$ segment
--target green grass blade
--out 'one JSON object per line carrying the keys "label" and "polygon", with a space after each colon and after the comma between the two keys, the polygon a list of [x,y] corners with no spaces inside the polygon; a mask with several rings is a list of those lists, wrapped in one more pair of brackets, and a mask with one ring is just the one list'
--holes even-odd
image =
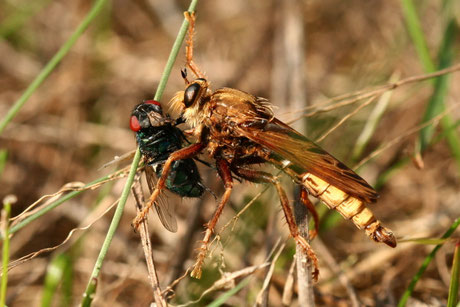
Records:
{"label": "green grass blade", "polygon": [[459,285],[460,271],[460,241],[458,241],[455,248],[454,256],[451,274],[451,280],[450,284],[449,291],[447,306],[451,307],[455,306],[458,300]]}
{"label": "green grass blade", "polygon": [[[426,72],[432,72],[435,66],[433,61],[431,61],[425,39],[421,30],[419,19],[412,0],[402,0],[403,11],[411,38],[416,49],[421,62]],[[427,106],[422,123],[429,120],[444,110],[444,100],[447,94],[449,77],[445,75],[434,79],[434,92]],[[458,26],[452,17],[446,28],[439,54],[439,68],[441,69],[449,66],[452,61],[454,44]],[[460,139],[456,130],[451,128],[455,126],[454,121],[447,115],[441,119],[441,125],[453,156],[458,166],[460,173]],[[421,130],[419,139],[416,145],[416,153],[420,153],[432,144],[432,139],[434,128],[432,125]],[[389,178],[410,161],[407,157],[396,162],[396,163],[378,177],[376,187],[378,189],[382,187]],[[450,1],[446,0],[444,6],[449,8]]]}
{"label": "green grass blade", "polygon": [[[189,23],[187,19],[184,19],[176,39],[174,43],[166,64],[164,70],[162,77],[160,81],[154,97],[155,100],[160,101],[164,92],[164,90],[168,81],[174,64],[180,50],[186,34],[188,27]],[[195,11],[196,3],[197,5],[198,0],[192,0],[188,10],[191,13]]]}
{"label": "green grass blade", "polygon": [[[62,204],[68,200],[73,198],[85,191],[85,188],[106,180],[110,179],[111,175],[106,176],[98,179],[91,182],[87,184],[79,190],[70,192],[61,198],[51,203],[43,208],[12,227],[11,227],[10,232],[11,234],[18,231],[33,221],[37,219],[45,214],[51,210]],[[5,239],[1,234],[0,239]]]}
{"label": "green grass blade", "polygon": [[137,150],[133,160],[129,174],[119,202],[118,204],[110,225],[105,239],[102,246],[94,267],[84,295],[83,297],[82,306],[90,306],[96,289],[95,284],[104,260],[109,248],[114,235],[122,216],[127,199],[129,195],[131,185],[132,185],[137,168],[141,155],[139,150]]}
{"label": "green grass blade", "polygon": [[0,179],[2,175],[6,164],[8,155],[8,151],[5,149],[1,149],[0,152]]}
{"label": "green grass blade", "polygon": [[435,66],[431,58],[424,34],[422,30],[416,9],[412,0],[401,0],[402,10],[408,31],[414,46],[421,62],[426,72],[431,72],[435,71]]}
{"label": "green grass blade", "polygon": [[[82,306],[90,306],[96,290],[97,280],[102,264],[122,215],[125,204],[130,191],[141,155],[138,148],[132,163],[131,168],[118,205],[99,255],[97,259],[82,300]],[[160,101],[174,64],[185,37],[189,23],[187,19],[184,20],[174,43],[165,68],[158,86],[154,99]],[[190,12],[194,12],[197,4],[198,0],[192,0],[188,10]]]}
{"label": "green grass blade", "polygon": [[[447,95],[450,75],[444,75],[436,78],[435,82],[433,95],[428,103],[422,122],[425,123],[443,111],[445,107],[445,98]],[[457,26],[453,18],[449,23],[446,29],[442,45],[440,49],[439,60],[439,70],[451,66],[453,55],[453,48],[456,36]],[[424,128],[420,131],[420,151],[424,151],[430,143],[434,130],[434,126],[431,125]]]}
{"label": "green grass blade", "polygon": [[[69,256],[65,254],[59,254],[52,260],[47,269],[45,277],[43,290],[42,295],[41,306],[45,307],[48,306],[52,306],[53,298],[57,291],[59,286],[63,281],[71,270],[71,260]],[[68,306],[70,305],[65,303],[60,306]]]}
{"label": "green grass blade", "polygon": [[460,173],[460,139],[456,129],[454,128],[459,124],[453,120],[450,116],[446,116],[441,119],[441,126],[445,135],[447,142],[450,148],[451,153],[453,156],[456,162],[459,173]]}
{"label": "green grass blade", "polygon": [[[363,128],[361,133],[358,138],[354,147],[352,158],[355,162],[358,160],[376,129],[379,122],[387,108],[389,102],[391,98],[393,91],[388,91],[382,95],[376,104],[374,108],[370,114],[367,121]],[[394,74],[390,79],[391,84],[399,80],[399,74]]]}
{"label": "green grass blade", "polygon": [[223,305],[230,298],[243,288],[249,283],[250,279],[250,277],[246,277],[245,279],[241,281],[238,285],[224,293],[211,303],[206,306],[208,307],[217,307]]}
{"label": "green grass blade", "polygon": [[0,135],[8,124],[16,115],[31,96],[46,79],[61,61],[78,39],[88,27],[92,21],[98,14],[108,0],[96,0],[93,6],[83,20],[69,38],[53,57],[46,65],[28,87],[19,99],[14,103],[0,123]]}
{"label": "green grass blade", "polygon": [[11,211],[11,206],[17,199],[13,196],[8,196],[3,200],[2,219],[2,235],[6,238],[3,243],[2,254],[2,274],[0,292],[0,306],[5,306],[6,299],[6,295],[8,279],[8,270],[10,250],[10,241],[9,236],[10,232],[9,225],[9,219]]}
{"label": "green grass blade", "polygon": [[[413,292],[418,281],[421,277],[430,263],[433,259],[439,249],[441,248],[442,244],[437,244],[433,249],[427,257],[426,257],[417,273],[415,274],[406,290],[398,303],[398,307],[403,307],[406,305],[407,301]],[[444,239],[450,237],[460,224],[460,218],[457,218],[451,226],[441,238]]]}

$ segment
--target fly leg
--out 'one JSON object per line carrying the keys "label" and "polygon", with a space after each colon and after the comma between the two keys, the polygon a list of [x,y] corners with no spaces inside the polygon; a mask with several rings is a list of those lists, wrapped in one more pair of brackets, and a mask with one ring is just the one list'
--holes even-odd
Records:
{"label": "fly leg", "polygon": [[191,13],[187,11],[183,13],[185,17],[189,22],[188,33],[188,35],[186,43],[186,64],[192,71],[196,76],[198,78],[205,78],[205,76],[200,70],[193,60],[193,38],[195,31],[195,13],[193,12]]}
{"label": "fly leg", "polygon": [[170,172],[172,165],[175,161],[190,158],[196,156],[204,147],[204,143],[197,143],[190,146],[181,149],[171,154],[168,159],[165,163],[163,167],[161,175],[156,185],[155,189],[151,195],[143,210],[137,215],[133,222],[134,229],[138,229],[139,225],[145,218],[149,210],[153,205],[157,199],[161,192],[165,188],[166,180]]}
{"label": "fly leg", "polygon": [[246,180],[257,183],[269,183],[274,185],[279,195],[280,201],[291,235],[295,239],[296,243],[302,247],[311,261],[313,265],[313,270],[312,275],[314,280],[317,281],[319,273],[318,265],[318,261],[316,255],[305,238],[302,237],[299,233],[292,210],[285,192],[280,183],[273,175],[268,173],[247,168],[240,167],[233,164],[232,170],[234,173]]}
{"label": "fly leg", "polygon": [[315,229],[309,231],[309,235],[310,239],[311,240],[315,238],[319,231],[319,218],[318,213],[308,197],[308,192],[302,185],[300,193],[300,200],[307,208],[307,209],[312,215],[314,221]]}
{"label": "fly leg", "polygon": [[193,270],[190,275],[195,278],[201,278],[202,270],[201,268],[207,253],[209,241],[214,230],[216,224],[224,208],[230,197],[232,190],[233,186],[233,182],[231,173],[228,162],[222,159],[218,159],[216,164],[218,173],[224,182],[225,190],[224,194],[211,219],[207,224],[205,224],[206,229],[204,237],[201,243],[202,243],[199,249],[199,253]]}

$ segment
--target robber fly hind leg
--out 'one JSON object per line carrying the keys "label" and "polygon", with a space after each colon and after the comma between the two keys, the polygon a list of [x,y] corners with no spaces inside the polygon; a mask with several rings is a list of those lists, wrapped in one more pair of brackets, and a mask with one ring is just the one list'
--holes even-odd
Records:
{"label": "robber fly hind leg", "polygon": [[269,183],[274,185],[279,195],[281,205],[283,209],[285,216],[291,235],[294,239],[304,250],[311,261],[313,265],[313,270],[312,275],[315,280],[317,280],[319,272],[318,267],[318,261],[316,255],[312,249],[309,244],[299,233],[298,228],[295,221],[292,210],[285,192],[280,183],[273,175],[268,173],[238,166],[233,166],[232,171],[239,176],[249,181],[257,183]]}
{"label": "robber fly hind leg", "polygon": [[313,218],[314,222],[315,228],[314,230],[310,230],[309,235],[310,240],[314,239],[318,233],[319,231],[319,216],[317,210],[308,197],[309,194],[307,190],[302,186],[301,185],[300,197],[300,201],[305,205],[307,209],[311,214]]}
{"label": "robber fly hind leg", "polygon": [[201,268],[207,253],[209,241],[214,230],[216,224],[224,208],[230,197],[232,191],[233,185],[233,181],[231,173],[228,162],[222,159],[217,159],[216,165],[219,176],[221,177],[224,183],[225,188],[225,192],[210,221],[205,225],[206,229],[204,239],[200,242],[202,243],[199,249],[199,253],[193,270],[190,275],[195,278],[200,278],[202,273],[202,269]]}

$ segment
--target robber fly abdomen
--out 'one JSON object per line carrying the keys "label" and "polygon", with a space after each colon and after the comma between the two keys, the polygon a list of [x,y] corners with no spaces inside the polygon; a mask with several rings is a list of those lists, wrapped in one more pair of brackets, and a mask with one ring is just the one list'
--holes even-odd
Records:
{"label": "robber fly abdomen", "polygon": [[316,176],[310,173],[306,173],[302,178],[302,184],[307,188],[311,195],[322,200],[325,205],[330,209],[333,209],[339,212],[343,217],[352,221],[359,229],[363,229],[371,239],[377,242],[382,242],[392,247],[396,247],[396,242],[392,234],[385,228],[381,225],[379,220],[377,220],[372,211],[367,208],[364,202],[352,196],[333,186]]}
{"label": "robber fly abdomen", "polygon": [[[363,197],[359,195],[360,191],[356,190],[354,196],[313,174],[283,158],[271,152],[265,159],[288,174],[298,183],[308,190],[309,194],[314,197],[318,198],[330,209],[336,210],[346,219],[350,220],[360,229],[364,230],[369,237],[374,241],[384,243],[392,247],[396,247],[396,241],[391,231],[382,226],[380,222],[374,215],[371,210],[365,205],[376,200],[376,199]],[[361,177],[357,176],[355,181]]]}

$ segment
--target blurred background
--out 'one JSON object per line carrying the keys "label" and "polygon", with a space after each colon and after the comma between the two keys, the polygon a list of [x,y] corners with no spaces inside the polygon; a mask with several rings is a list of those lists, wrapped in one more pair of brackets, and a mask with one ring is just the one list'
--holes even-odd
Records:
{"label": "blurred background", "polygon": [[[460,63],[458,27],[460,7],[458,1],[416,1],[415,8],[420,24],[411,19],[410,1],[297,1],[230,1],[199,1],[197,8],[194,60],[206,74],[214,89],[225,86],[236,88],[271,100],[278,118],[289,123],[351,167],[359,166],[359,174],[379,190],[380,200],[371,206],[377,217],[401,239],[439,238],[460,215],[460,162],[459,121],[460,73],[454,73],[442,78],[413,82],[362,100],[329,99],[363,90],[366,94],[380,85],[428,73]],[[171,48],[189,3],[185,1],[138,0],[130,1],[116,0],[108,3],[61,62],[0,135],[0,197],[13,194],[19,199],[12,207],[12,216],[17,215],[41,197],[55,193],[68,183],[89,182],[113,172],[115,167],[100,169],[103,164],[137,147],[128,123],[133,106],[153,97]],[[11,239],[11,260],[61,244],[73,229],[79,228],[65,244],[18,265],[9,272],[8,306],[43,305],[65,306],[79,304],[114,211],[103,214],[120,196],[126,179],[118,179],[71,199],[21,229]],[[352,224],[318,203],[318,209],[322,217],[319,237],[311,243],[320,262],[320,281],[314,285],[317,306],[394,306],[433,246],[422,242],[403,242],[395,249],[373,243]],[[7,0],[0,3],[0,120],[66,40],[91,8],[92,1]],[[225,209],[217,228],[220,240],[212,245],[201,280],[185,277],[174,288],[173,304],[193,302],[224,273],[264,263],[279,237],[284,243],[289,234],[275,191],[262,185],[236,183],[230,203]],[[103,266],[93,306],[145,306],[153,300],[139,237],[132,229],[131,222],[135,216],[134,201],[130,196],[123,218]],[[194,263],[195,251],[203,234],[203,225],[212,215],[217,201],[210,192],[201,199],[182,199],[168,193],[167,200],[175,205],[179,224],[177,234],[164,229],[153,211],[149,217],[158,276],[163,289]],[[414,306],[445,306],[447,299],[455,240],[449,240],[441,248],[418,283],[410,302]],[[267,292],[270,306],[297,305],[296,287],[287,288],[295,247],[291,238],[278,258]],[[259,294],[266,272],[258,269],[241,290],[227,300],[229,306],[253,305]],[[162,100],[165,111],[170,98],[185,86],[180,74],[186,60],[181,49]],[[219,199],[224,189],[213,169],[200,165],[204,182]],[[233,225],[221,230],[258,192],[263,192]],[[226,290],[219,289],[204,296],[195,306],[210,303]],[[50,284],[50,272],[56,265],[63,276]],[[283,177],[284,185],[293,199],[293,182]],[[448,113],[441,121],[435,116]],[[291,292],[291,300],[283,300]]]}

